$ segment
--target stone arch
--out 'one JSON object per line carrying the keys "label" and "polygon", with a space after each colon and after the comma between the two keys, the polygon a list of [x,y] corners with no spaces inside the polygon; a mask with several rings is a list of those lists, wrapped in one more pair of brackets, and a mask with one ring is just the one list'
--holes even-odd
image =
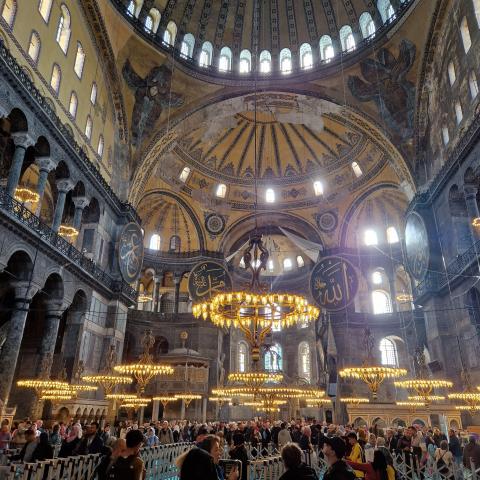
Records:
{"label": "stone arch", "polygon": [[68,421],[70,416],[70,412],[68,408],[66,407],[62,407],[58,410],[57,417],[57,421],[67,423]]}
{"label": "stone arch", "polygon": [[82,407],[78,407],[75,414],[75,419],[79,419],[80,418],[82,413],[81,408]]}
{"label": "stone arch", "polygon": [[162,336],[158,336],[156,337],[155,338],[155,357],[157,358],[168,353],[169,349],[169,343],[166,337]]}
{"label": "stone arch", "polygon": [[38,137],[38,138],[35,145],[35,154],[38,156],[50,156],[51,151],[50,146],[50,144],[47,138],[42,135]]}
{"label": "stone arch", "polygon": [[420,419],[421,418],[417,418],[413,420],[412,425],[416,425],[416,424],[421,426],[424,427],[426,425],[424,420]]}
{"label": "stone arch", "polygon": [[385,420],[381,417],[376,417],[372,422],[372,426],[375,426],[379,428],[386,428],[387,426],[387,424]]}
{"label": "stone arch", "polygon": [[26,116],[23,111],[17,108],[13,108],[8,117],[10,122],[10,133],[23,132],[27,132],[29,128],[28,121]]}
{"label": "stone arch", "polygon": [[356,417],[353,422],[354,427],[357,428],[362,427],[366,427],[367,425],[367,424],[366,420],[362,417]]}
{"label": "stone arch", "polygon": [[398,418],[393,419],[392,422],[392,426],[396,427],[403,426],[401,427],[405,427],[407,426],[406,421],[402,419],[397,417]]}
{"label": "stone arch", "polygon": [[460,427],[459,422],[455,419],[451,419],[449,423],[449,428],[454,429],[452,430],[458,431]]}
{"label": "stone arch", "polygon": [[100,206],[98,200],[94,197],[93,197],[83,211],[82,220],[83,223],[98,223],[100,219]]}

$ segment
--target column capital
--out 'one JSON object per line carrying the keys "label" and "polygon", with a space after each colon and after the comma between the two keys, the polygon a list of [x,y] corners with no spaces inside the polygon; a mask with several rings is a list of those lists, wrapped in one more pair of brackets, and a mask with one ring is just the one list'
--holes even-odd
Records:
{"label": "column capital", "polygon": [[477,185],[468,183],[467,183],[463,185],[463,189],[465,194],[470,196],[470,195],[474,196],[477,194],[478,190],[478,189]]}
{"label": "column capital", "polygon": [[29,303],[38,290],[37,286],[32,283],[33,282],[27,281],[16,281],[11,284],[14,290],[15,301],[19,301],[23,300]]}
{"label": "column capital", "polygon": [[43,301],[46,309],[46,312],[48,316],[56,316],[60,317],[63,313],[64,311],[63,304],[62,300],[56,299],[51,299]]}
{"label": "column capital", "polygon": [[81,196],[77,197],[73,197],[72,200],[75,206],[75,208],[82,209],[82,210],[90,203],[90,199],[84,196]]}
{"label": "column capital", "polygon": [[174,272],[173,276],[173,280],[175,284],[175,285],[179,285],[181,282],[183,275],[183,274],[175,272]]}
{"label": "column capital", "polygon": [[162,280],[162,275],[161,275],[155,274],[157,275],[154,275],[153,279],[155,284],[160,284]]}
{"label": "column capital", "polygon": [[40,171],[44,171],[49,172],[53,170],[57,165],[52,159],[50,156],[39,156],[35,158],[35,164],[39,167]]}
{"label": "column capital", "polygon": [[24,148],[26,149],[31,146],[35,144],[35,142],[33,138],[25,131],[21,131],[17,132],[11,133],[11,136],[14,142],[15,146],[19,146]]}
{"label": "column capital", "polygon": [[69,191],[74,188],[74,184],[72,180],[70,179],[60,179],[56,181],[57,189],[61,192],[67,193]]}

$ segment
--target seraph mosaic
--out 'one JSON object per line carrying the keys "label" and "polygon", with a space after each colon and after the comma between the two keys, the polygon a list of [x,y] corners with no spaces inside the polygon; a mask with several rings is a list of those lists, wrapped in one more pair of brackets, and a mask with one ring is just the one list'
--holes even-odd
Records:
{"label": "seraph mosaic", "polygon": [[368,58],[360,62],[363,79],[358,76],[349,76],[348,85],[353,96],[361,102],[375,101],[379,111],[384,118],[387,125],[393,132],[397,132],[404,140],[413,136],[415,100],[415,85],[405,78],[414,64],[416,52],[416,46],[408,40],[404,39],[400,45],[397,58],[389,49],[381,48],[376,55],[377,59]]}
{"label": "seraph mosaic", "polygon": [[128,60],[124,64],[122,71],[123,77],[130,88],[134,91],[135,101],[132,117],[132,124],[131,128],[132,144],[136,146],[140,143],[146,131],[151,131],[162,112],[164,108],[173,108],[181,106],[185,100],[182,95],[171,91],[172,72],[167,66],[163,65],[152,68],[145,78],[140,77],[135,71]]}

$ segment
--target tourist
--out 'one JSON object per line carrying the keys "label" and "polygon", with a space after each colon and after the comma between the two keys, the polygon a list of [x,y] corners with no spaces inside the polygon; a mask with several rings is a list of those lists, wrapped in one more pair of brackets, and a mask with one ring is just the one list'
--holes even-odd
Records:
{"label": "tourist", "polygon": [[[347,435],[347,439],[349,446],[350,444],[351,449],[349,453],[346,457],[347,461],[358,463],[362,463],[364,460],[364,455],[361,447],[357,439],[357,434],[354,432],[349,432]],[[354,473],[357,478],[364,478],[364,473],[359,470],[355,470]]]}
{"label": "tourist", "polygon": [[155,429],[152,427],[148,427],[146,434],[146,446],[151,447],[159,445],[160,443],[158,436],[155,433]]}
{"label": "tourist", "polygon": [[449,429],[449,436],[448,441],[449,445],[449,449],[453,456],[454,460],[457,465],[461,465],[463,458],[462,450],[459,438],[458,437],[453,429]]}
{"label": "tourist", "polygon": [[436,468],[438,473],[442,475],[446,479],[453,478],[453,460],[454,458],[452,453],[449,449],[448,443],[445,439],[440,442],[440,447],[436,450],[435,455]]}
{"label": "tourist", "polygon": [[308,426],[304,426],[301,431],[301,436],[298,444],[301,450],[311,452],[313,451],[313,449],[311,441],[311,428]]}
{"label": "tourist", "polygon": [[84,436],[78,446],[75,453],[78,455],[96,454],[101,452],[104,445],[98,431],[99,425],[97,422],[93,422],[89,425],[88,425]]}
{"label": "tourist", "polygon": [[343,459],[346,452],[346,445],[343,439],[339,437],[325,437],[322,451],[328,466],[328,468],[324,475],[322,480],[355,480],[355,473],[346,463]]}
{"label": "tourist", "polygon": [[20,448],[21,449],[24,445],[26,443],[25,434],[27,430],[26,422],[24,421],[20,421],[17,427],[14,431],[12,435],[12,442],[11,440],[12,445],[16,448]]}
{"label": "tourist", "polygon": [[375,450],[373,453],[373,460],[362,463],[352,462],[347,460],[347,463],[356,471],[362,471],[365,475],[365,480],[395,480],[395,471],[393,467],[388,464],[384,454],[379,450]]}
{"label": "tourist", "polygon": [[393,466],[393,459],[392,455],[390,451],[386,446],[386,439],[383,437],[378,437],[376,441],[376,449],[381,452],[384,456],[386,460],[387,464]]}
{"label": "tourist", "polygon": [[281,455],[286,471],[281,476],[279,480],[318,480],[315,470],[302,462],[303,452],[296,443],[288,443],[282,448]]}
{"label": "tourist", "polygon": [[270,423],[267,421],[265,421],[260,429],[260,430],[262,449],[266,450],[271,440],[271,436]]}
{"label": "tourist", "polygon": [[[224,480],[223,472],[218,465],[221,453],[218,438],[214,435],[206,435],[200,445],[200,447],[195,447],[178,457],[176,463],[180,471],[180,480]],[[237,480],[240,472],[234,467],[228,475],[227,480]]]}
{"label": "tourist", "polygon": [[10,459],[15,460],[19,460],[23,462],[32,462],[33,458],[33,454],[37,446],[37,440],[35,432],[33,429],[28,429],[25,433],[25,439],[26,441],[22,449],[18,455],[15,455]]}
{"label": "tourist", "polygon": [[476,441],[476,437],[472,435],[469,438],[468,444],[464,447],[463,456],[463,464],[466,468],[470,469],[473,465],[474,469],[478,469],[480,466],[480,445],[478,445]]}
{"label": "tourist", "polygon": [[248,453],[246,449],[244,441],[243,436],[235,436],[234,439],[234,444],[233,448],[229,451],[230,459],[238,460],[242,462],[242,469],[241,480],[247,480],[248,468]]}
{"label": "tourist", "polygon": [[54,451],[53,447],[49,444],[49,437],[47,432],[43,431],[39,436],[38,443],[33,453],[31,462],[44,461],[48,459],[54,459]]}
{"label": "tourist", "polygon": [[[114,457],[112,464],[109,467],[107,473],[109,480],[143,480],[146,474],[145,468],[143,460],[139,456],[139,451],[143,444],[144,440],[143,434],[137,429],[132,429],[126,434],[125,445],[124,449],[118,453],[118,456]],[[119,444],[118,448],[120,449],[122,444]],[[112,456],[115,454],[112,451]]]}
{"label": "tourist", "polygon": [[4,450],[6,450],[10,448],[10,443],[12,439],[12,437],[9,426],[8,424],[2,424],[0,431],[0,452]]}
{"label": "tourist", "polygon": [[273,426],[271,430],[271,439],[275,447],[278,447],[278,437],[279,433],[281,430],[281,421],[275,421]]}
{"label": "tourist", "polygon": [[376,446],[377,439],[375,435],[376,434],[370,433],[368,436],[368,440],[366,444],[365,443],[364,452],[365,462],[373,462],[374,452],[374,450]]}
{"label": "tourist", "polygon": [[100,437],[102,440],[104,444],[109,444],[111,433],[110,425],[107,423],[104,427],[100,435]]}
{"label": "tourist", "polygon": [[62,444],[58,455],[60,458],[64,458],[69,457],[74,455],[77,448],[81,441],[80,438],[80,429],[78,424],[74,424],[68,434],[66,439],[64,440]]}
{"label": "tourist", "polygon": [[170,444],[174,443],[173,435],[172,431],[169,427],[169,425],[168,421],[163,421],[162,426],[162,427],[159,431],[158,435],[159,443],[163,445],[168,444]]}
{"label": "tourist", "polygon": [[286,423],[282,423],[280,432],[278,434],[278,444],[280,448],[287,444],[292,442],[292,438],[288,429]]}
{"label": "tourist", "polygon": [[443,432],[442,433],[438,427],[435,427],[434,430],[433,438],[437,448],[439,448],[442,441],[446,441],[448,439],[447,438]]}
{"label": "tourist", "polygon": [[50,445],[54,448],[61,445],[62,441],[62,439],[59,432],[60,432],[60,425],[56,423],[53,427],[52,432],[49,437],[49,441]]}

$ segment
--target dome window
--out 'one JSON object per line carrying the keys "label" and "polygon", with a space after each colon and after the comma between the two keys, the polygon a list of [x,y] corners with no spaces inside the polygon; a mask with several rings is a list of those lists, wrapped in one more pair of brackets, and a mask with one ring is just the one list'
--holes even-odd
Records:
{"label": "dome window", "polygon": [[293,268],[293,264],[292,259],[287,257],[283,261],[283,267],[284,271],[291,271]]}
{"label": "dome window", "polygon": [[269,51],[267,50],[263,50],[260,54],[260,59],[259,57],[260,63],[260,72],[263,73],[270,73],[271,71],[271,55]]}
{"label": "dome window", "polygon": [[151,33],[153,30],[154,21],[152,16],[151,15],[147,15],[147,16],[145,19],[144,28],[146,32]]}
{"label": "dome window", "polygon": [[445,125],[442,129],[442,139],[445,146],[449,143],[449,131],[447,127]]}
{"label": "dome window", "polygon": [[231,69],[232,58],[232,54],[231,51],[229,47],[223,47],[220,52],[220,54],[218,66],[219,71],[224,72],[229,72]]}
{"label": "dome window", "polygon": [[305,263],[303,257],[300,255],[299,255],[296,257],[297,267],[300,268],[304,267]]}
{"label": "dome window", "polygon": [[182,169],[182,170],[179,176],[179,180],[183,183],[186,183],[188,179],[191,172],[191,171],[190,167],[186,166]]}
{"label": "dome window", "polygon": [[96,104],[97,94],[97,85],[94,81],[92,84],[90,100],[92,105],[94,105]]}
{"label": "dome window", "polygon": [[55,63],[53,66],[50,84],[55,93],[58,94],[60,88],[61,78],[61,70],[58,64]]}
{"label": "dome window", "polygon": [[319,45],[321,60],[326,63],[330,62],[332,58],[333,58],[335,54],[331,37],[328,35],[323,35],[320,40]]}
{"label": "dome window", "polygon": [[363,12],[359,19],[360,28],[363,36],[365,38],[373,37],[375,35],[376,27],[375,29],[375,24],[369,12]]}
{"label": "dome window", "polygon": [[104,139],[102,135],[99,136],[99,137],[97,149],[97,153],[99,157],[101,157],[103,156],[104,146]]}
{"label": "dome window", "polygon": [[207,41],[203,43],[199,59],[199,65],[202,67],[206,67],[210,66],[212,62],[213,52],[213,47],[211,43]]}
{"label": "dome window", "polygon": [[164,33],[163,40],[167,45],[172,46],[175,44],[175,40],[177,32],[177,27],[175,23],[176,22],[170,21],[167,25],[167,27]]}
{"label": "dome window", "polygon": [[14,21],[17,9],[17,4],[16,0],[5,0],[2,11],[2,17],[10,28],[14,27],[13,26]]}
{"label": "dome window", "polygon": [[272,188],[268,188],[266,191],[266,195],[265,197],[266,203],[274,203],[275,201],[275,193],[273,189]]}
{"label": "dome window", "polygon": [[268,262],[267,267],[268,265],[268,270],[269,272],[273,272],[274,270],[274,263],[272,259],[271,258]]}
{"label": "dome window", "polygon": [[367,229],[364,233],[364,242],[366,246],[371,246],[378,245],[378,240],[377,233],[372,229]]}
{"label": "dome window", "polygon": [[375,270],[372,274],[372,283],[376,285],[381,285],[383,282],[383,278],[382,274],[380,270]]}
{"label": "dome window", "polygon": [[479,92],[477,80],[476,75],[474,71],[472,71],[469,76],[469,84],[470,92],[472,100],[476,98]]}
{"label": "dome window", "polygon": [[69,104],[69,112],[72,117],[75,118],[76,116],[78,104],[78,98],[75,92],[73,91],[72,91]]}
{"label": "dome window", "polygon": [[458,100],[455,104],[455,112],[457,125],[459,125],[463,119],[463,112],[462,107],[459,101]]}
{"label": "dome window", "polygon": [[352,169],[357,179],[358,178],[363,175],[363,173],[361,168],[358,163],[354,161],[351,164]]}
{"label": "dome window", "polygon": [[463,17],[460,28],[460,31],[464,48],[465,54],[466,52],[467,54],[470,49],[472,43],[469,29],[466,17]]}
{"label": "dome window", "polygon": [[387,242],[390,244],[398,243],[399,242],[399,238],[397,230],[394,226],[389,226],[386,231],[387,237]]}
{"label": "dome window", "polygon": [[341,42],[342,50],[345,52],[349,52],[353,51],[356,47],[355,40],[352,29],[349,25],[346,25],[341,28],[339,33]]}
{"label": "dome window", "polygon": [[251,54],[249,50],[242,50],[241,54],[240,52],[239,71],[241,73],[249,73],[251,70]]}
{"label": "dome window", "polygon": [[313,67],[313,58],[311,45],[307,43],[303,43],[305,44],[302,44],[299,51],[300,55],[300,65],[302,69],[309,69]]}
{"label": "dome window", "polygon": [[193,54],[195,42],[195,39],[192,34],[188,33],[186,35],[185,33],[183,40],[181,44],[181,51],[180,53],[182,57],[187,58],[191,58]]}
{"label": "dome window", "polygon": [[82,44],[79,42],[77,42],[77,50],[74,67],[74,70],[78,78],[80,79],[82,78],[85,60],[85,53]]}
{"label": "dome window", "polygon": [[318,181],[314,181],[313,185],[315,194],[315,196],[320,196],[324,194],[324,190],[323,185],[321,181],[317,180]]}
{"label": "dome window", "polygon": [[56,36],[56,40],[63,52],[66,54],[68,49],[71,32],[71,18],[70,13],[67,7],[63,3],[60,8],[61,8],[61,14],[58,25],[57,30]]}
{"label": "dome window", "polygon": [[87,117],[85,129],[85,136],[86,136],[88,140],[90,140],[92,135],[93,125],[92,119],[90,115],[87,116]]}
{"label": "dome window", "polygon": [[221,198],[225,198],[227,190],[227,188],[225,184],[218,184],[215,193],[217,197]]}
{"label": "dome window", "polygon": [[281,50],[279,57],[280,69],[280,70],[283,74],[287,74],[291,73],[292,69],[292,64],[291,51],[287,48]]}
{"label": "dome window", "polygon": [[390,297],[388,293],[382,290],[375,290],[372,292],[372,296],[373,314],[387,314],[392,312],[392,307]]}
{"label": "dome window", "polygon": [[455,82],[456,78],[456,76],[455,68],[453,62],[454,61],[450,61],[448,65],[448,74],[449,82],[452,87]]}
{"label": "dome window", "polygon": [[149,248],[153,250],[160,250],[161,244],[161,238],[159,234],[153,234],[151,237],[149,245]]}
{"label": "dome window", "polygon": [[51,11],[53,0],[41,0],[39,4],[38,9],[40,14],[44,20],[44,21],[48,23]]}
{"label": "dome window", "polygon": [[40,53],[41,43],[39,34],[35,31],[34,30],[31,34],[29,46],[28,50],[28,54],[34,63],[38,62],[39,55]]}

